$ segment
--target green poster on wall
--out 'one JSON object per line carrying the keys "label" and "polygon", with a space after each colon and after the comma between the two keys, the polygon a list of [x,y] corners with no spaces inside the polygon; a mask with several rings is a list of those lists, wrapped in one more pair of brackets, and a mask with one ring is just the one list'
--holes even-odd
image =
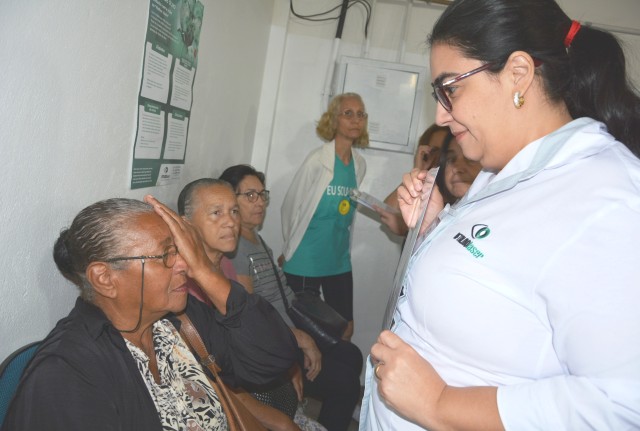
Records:
{"label": "green poster on wall", "polygon": [[144,52],[144,59],[140,90],[138,98],[137,123],[132,166],[131,189],[170,184],[178,181],[181,176],[185,158],[190,115],[193,96],[193,86],[197,67],[200,33],[202,23],[204,7],[199,0],[150,0],[149,14]]}

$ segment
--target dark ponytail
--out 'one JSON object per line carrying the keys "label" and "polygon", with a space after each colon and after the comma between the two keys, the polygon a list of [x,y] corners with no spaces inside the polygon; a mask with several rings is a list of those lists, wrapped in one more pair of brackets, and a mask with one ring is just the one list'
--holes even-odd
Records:
{"label": "dark ponytail", "polygon": [[611,134],[640,157],[640,98],[626,76],[625,58],[619,42],[610,33],[584,26],[579,29],[568,48],[563,44],[573,21],[566,15],[554,0],[455,0],[443,13],[436,23],[428,40],[429,44],[445,43],[458,49],[467,57],[494,64],[490,72],[497,73],[503,68],[510,55],[516,51],[524,51],[543,63],[536,70],[541,76],[547,97],[553,102],[564,102],[573,118],[587,116],[606,124]]}
{"label": "dark ponytail", "polygon": [[611,134],[630,148],[636,156],[640,156],[640,98],[627,77],[625,57],[621,45],[612,34],[593,28],[583,26],[576,35],[571,47],[567,50],[572,68],[572,86],[565,101],[573,118],[590,117],[605,123]]}
{"label": "dark ponytail", "polygon": [[73,283],[78,286],[82,286],[82,280],[78,275],[72,260],[71,254],[69,252],[67,244],[67,239],[69,235],[69,229],[65,229],[61,231],[60,235],[54,244],[53,255],[54,260],[59,270],[63,276]]}

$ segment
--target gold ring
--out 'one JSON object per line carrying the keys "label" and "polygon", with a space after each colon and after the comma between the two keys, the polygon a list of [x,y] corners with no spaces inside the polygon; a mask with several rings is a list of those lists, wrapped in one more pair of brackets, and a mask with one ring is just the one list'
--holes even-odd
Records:
{"label": "gold ring", "polygon": [[379,374],[379,368],[383,365],[382,363],[378,363],[374,368],[374,373],[375,377],[379,380],[381,380],[381,378]]}

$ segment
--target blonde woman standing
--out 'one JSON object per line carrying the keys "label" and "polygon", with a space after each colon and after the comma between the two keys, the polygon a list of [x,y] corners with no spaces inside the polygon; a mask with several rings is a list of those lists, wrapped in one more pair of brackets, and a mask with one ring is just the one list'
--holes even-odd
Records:
{"label": "blonde woman standing", "polygon": [[350,200],[349,192],[359,186],[365,174],[366,166],[365,159],[352,148],[368,146],[367,114],[361,97],[355,93],[345,93],[334,97],[317,124],[316,133],[327,143],[310,153],[294,177],[281,208],[281,217],[284,240],[283,254],[284,260],[283,268],[289,284],[294,291],[310,290],[319,293],[321,287],[325,301],[350,322],[342,338],[349,341],[353,333],[353,282],[350,253],[351,228],[355,211],[355,203]]}

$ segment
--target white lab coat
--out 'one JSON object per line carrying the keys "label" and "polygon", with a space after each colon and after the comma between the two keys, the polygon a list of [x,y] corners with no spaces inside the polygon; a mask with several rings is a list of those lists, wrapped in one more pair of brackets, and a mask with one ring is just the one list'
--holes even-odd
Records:
{"label": "white lab coat", "polygon": [[[498,386],[498,409],[506,430],[640,430],[640,262],[636,253],[640,242],[640,160],[607,133],[604,124],[583,117],[530,144],[517,154],[498,175],[482,171],[459,205],[442,212],[440,223],[411,258],[405,283],[406,290],[399,300],[393,330],[427,359],[450,386]],[[388,409],[380,399],[370,362],[360,430],[421,430]]]}

